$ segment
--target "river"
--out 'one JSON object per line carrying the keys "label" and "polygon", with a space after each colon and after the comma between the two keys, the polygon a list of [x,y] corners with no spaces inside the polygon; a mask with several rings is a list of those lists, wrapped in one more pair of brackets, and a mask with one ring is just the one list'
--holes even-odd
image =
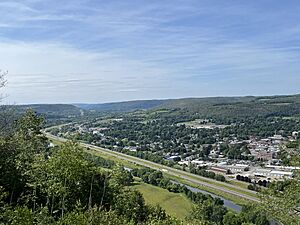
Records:
{"label": "river", "polygon": [[203,190],[186,185],[175,181],[171,181],[174,183],[186,186],[188,189],[195,193],[200,193],[198,192],[205,194],[207,194],[215,198],[219,198],[223,200],[224,202],[224,206],[236,212],[240,212],[242,208],[240,205],[238,205],[231,201],[223,198],[214,194],[208,192]]}

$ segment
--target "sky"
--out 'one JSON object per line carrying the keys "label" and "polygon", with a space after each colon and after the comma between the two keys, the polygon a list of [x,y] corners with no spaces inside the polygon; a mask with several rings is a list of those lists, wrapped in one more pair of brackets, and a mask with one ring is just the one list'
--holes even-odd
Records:
{"label": "sky", "polygon": [[0,0],[0,70],[9,72],[6,76],[8,82],[5,88],[0,91],[5,97],[3,102],[12,104],[43,103],[96,103],[143,99],[157,99],[191,97],[261,95],[300,94],[300,0],[277,1],[273,0],[108,0],[66,0],[62,1],[44,0]]}

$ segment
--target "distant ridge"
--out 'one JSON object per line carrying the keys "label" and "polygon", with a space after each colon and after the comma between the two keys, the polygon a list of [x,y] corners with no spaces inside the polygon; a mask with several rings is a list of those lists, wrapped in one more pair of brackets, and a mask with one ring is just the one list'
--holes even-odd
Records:
{"label": "distant ridge", "polygon": [[69,104],[29,104],[27,105],[15,105],[5,106],[13,109],[16,113],[21,114],[19,113],[24,113],[26,110],[31,109],[38,114],[42,115],[46,115],[48,119],[51,118],[75,117],[82,115],[85,111],[73,105]]}
{"label": "distant ridge", "polygon": [[74,117],[87,116],[103,112],[129,112],[139,110],[176,109],[187,110],[198,115],[198,117],[205,118],[228,118],[262,116],[264,117],[273,116],[288,116],[295,115],[300,116],[300,94],[295,95],[273,96],[263,96],[225,97],[190,98],[158,100],[142,100],[118,102],[111,103],[95,104],[41,104],[19,105],[8,106],[15,109],[15,111],[21,113],[26,111],[26,109],[31,108],[39,114],[45,115],[47,119],[66,119]]}
{"label": "distant ridge", "polygon": [[106,111],[116,111],[121,112],[137,110],[145,110],[157,107],[169,100],[136,100],[134,101],[116,102],[112,103],[94,104],[73,104],[77,107],[87,110]]}
{"label": "distant ridge", "polygon": [[115,111],[122,112],[138,110],[143,110],[159,108],[178,108],[193,109],[201,107],[214,106],[228,105],[245,104],[261,104],[296,103],[300,103],[300,94],[295,95],[291,95],[263,96],[253,96],[231,97],[216,97],[194,98],[171,99],[161,100],[141,100],[118,102],[110,103],[88,104],[74,104],[74,106],[78,107],[85,110],[106,111]]}

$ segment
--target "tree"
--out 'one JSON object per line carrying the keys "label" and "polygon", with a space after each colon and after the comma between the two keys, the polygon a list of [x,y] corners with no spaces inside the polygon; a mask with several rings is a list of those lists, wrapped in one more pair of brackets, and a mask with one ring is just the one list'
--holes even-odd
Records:
{"label": "tree", "polygon": [[224,216],[227,212],[227,210],[224,206],[220,204],[216,204],[213,200],[209,199],[206,200],[198,203],[192,210],[190,217],[193,220],[204,222],[210,222],[218,224],[222,224],[223,218]]}
{"label": "tree", "polygon": [[240,225],[241,223],[239,216],[232,212],[227,212],[224,217],[223,220],[223,224],[226,225]]}
{"label": "tree", "polygon": [[28,180],[29,176],[28,172],[30,169],[34,160],[36,152],[37,153],[47,154],[46,153],[48,142],[40,131],[42,124],[43,120],[35,116],[35,114],[31,111],[27,111],[23,117],[17,120],[14,124],[14,128],[12,134],[8,136],[0,136],[0,184],[9,194],[9,203],[16,203],[17,199],[22,195],[25,194],[26,187]]}
{"label": "tree", "polygon": [[122,166],[119,165],[114,168],[110,181],[111,184],[115,185],[118,190],[119,187],[117,186],[126,186],[130,185],[133,181],[133,177],[131,173],[129,171],[125,170],[123,166]]}
{"label": "tree", "polygon": [[112,204],[112,208],[118,215],[122,215],[129,221],[134,221],[135,223],[139,223],[146,220],[147,216],[147,209],[145,205],[145,202],[143,198],[141,193],[137,191],[131,191],[124,189],[119,193],[115,196],[113,206]]}
{"label": "tree", "polygon": [[7,215],[4,215],[8,218],[6,222],[8,223],[6,224],[19,225],[31,225],[35,223],[35,220],[33,212],[29,208],[25,207],[17,207],[13,210],[8,210],[5,214]]}
{"label": "tree", "polygon": [[267,212],[264,210],[258,205],[252,204],[247,204],[249,205],[244,205],[240,214],[241,221],[245,223],[252,223],[258,225],[268,225],[270,224],[268,219],[267,216]]}
{"label": "tree", "polygon": [[108,204],[111,193],[108,189],[109,182],[108,179],[109,175],[95,167],[95,166],[91,161],[87,161],[83,149],[80,148],[77,143],[71,142],[67,142],[56,152],[48,159],[41,155],[37,155],[31,171],[31,178],[29,184],[40,193],[37,200],[40,204],[46,205],[49,209],[51,215],[55,212],[59,213],[60,217],[64,217],[65,212],[75,209],[78,201],[82,204],[83,207],[90,208],[95,205],[104,206]]}

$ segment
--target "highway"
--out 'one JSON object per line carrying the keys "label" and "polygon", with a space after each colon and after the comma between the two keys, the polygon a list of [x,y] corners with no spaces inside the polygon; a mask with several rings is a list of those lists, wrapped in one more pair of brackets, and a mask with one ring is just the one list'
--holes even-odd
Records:
{"label": "highway", "polygon": [[[230,184],[218,181],[197,175],[184,171],[166,166],[146,160],[114,151],[89,144],[79,142],[82,147],[89,148],[100,152],[104,154],[112,156],[117,158],[123,160],[143,166],[162,171],[163,173],[171,175],[185,180],[189,182],[199,186],[204,186],[216,190],[242,198],[259,203],[259,199],[253,196],[256,192],[246,189]],[[68,139],[58,137],[46,132],[43,132],[46,136],[52,139],[62,142],[68,141]]]}

